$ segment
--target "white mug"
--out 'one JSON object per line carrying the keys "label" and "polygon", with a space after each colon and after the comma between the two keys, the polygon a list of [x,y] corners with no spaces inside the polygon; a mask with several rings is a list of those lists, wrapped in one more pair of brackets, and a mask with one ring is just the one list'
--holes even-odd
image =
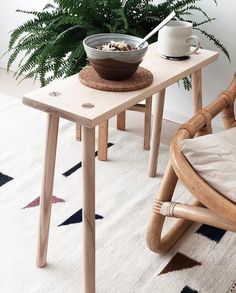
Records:
{"label": "white mug", "polygon": [[[198,50],[200,46],[200,42],[197,36],[192,34],[193,28],[192,23],[183,21],[176,21],[174,20],[167,23],[167,25],[160,29],[158,36],[158,50],[159,54],[168,57],[183,57],[192,54]],[[196,47],[191,49],[191,41],[195,39]]]}

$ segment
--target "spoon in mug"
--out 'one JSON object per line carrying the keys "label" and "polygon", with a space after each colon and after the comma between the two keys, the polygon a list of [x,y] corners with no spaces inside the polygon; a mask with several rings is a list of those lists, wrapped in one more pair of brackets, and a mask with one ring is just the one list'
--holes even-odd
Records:
{"label": "spoon in mug", "polygon": [[141,48],[144,43],[152,36],[157,32],[164,26],[172,19],[176,16],[176,15],[175,11],[172,11],[161,23],[157,26],[144,38],[138,43],[136,47],[137,49]]}

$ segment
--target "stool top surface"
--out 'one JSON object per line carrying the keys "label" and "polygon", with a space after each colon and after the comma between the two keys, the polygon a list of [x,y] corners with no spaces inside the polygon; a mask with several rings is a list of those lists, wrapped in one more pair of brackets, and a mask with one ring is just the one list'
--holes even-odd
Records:
{"label": "stool top surface", "polygon": [[213,51],[201,49],[195,54],[191,55],[189,59],[182,61],[177,61],[167,60],[160,57],[157,50],[157,43],[153,43],[149,47],[141,66],[150,70],[153,74],[154,79],[151,85],[143,89],[127,92],[109,92],[93,89],[86,86],[80,82],[77,74],[64,79],[57,80],[46,86],[28,93],[23,96],[23,103],[34,108],[57,115],[66,119],[76,122],[89,128],[92,128],[103,121],[108,119],[131,107],[137,103],[154,94],[209,64],[215,61],[218,57],[219,53]]}

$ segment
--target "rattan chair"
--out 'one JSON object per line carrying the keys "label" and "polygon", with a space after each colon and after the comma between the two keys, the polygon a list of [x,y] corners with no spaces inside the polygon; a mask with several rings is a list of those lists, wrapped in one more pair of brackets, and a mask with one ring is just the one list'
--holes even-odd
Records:
{"label": "rattan chair", "polygon": [[[234,104],[236,96],[236,73],[234,78],[227,90],[221,93],[216,100],[208,106],[201,110],[190,120],[180,127],[172,141],[170,149],[170,159],[165,173],[156,199],[154,205],[150,223],[148,227],[147,236],[147,245],[153,251],[159,253],[163,253],[170,249],[185,232],[192,222],[202,223],[225,229],[231,231],[236,232],[236,203],[228,198],[206,182],[195,170],[182,152],[182,144],[183,140],[205,135],[212,133],[211,120],[221,112],[225,129],[228,128],[236,127],[234,108]],[[191,204],[177,203],[171,201],[175,190],[178,179],[191,193],[196,198]],[[179,218],[168,232],[162,237],[163,225],[166,217],[172,217]],[[202,137],[197,140],[203,139],[207,139]]]}

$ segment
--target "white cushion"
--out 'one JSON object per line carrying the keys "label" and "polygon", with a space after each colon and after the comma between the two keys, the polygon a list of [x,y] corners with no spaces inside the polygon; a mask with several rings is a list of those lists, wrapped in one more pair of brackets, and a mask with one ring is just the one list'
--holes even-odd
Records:
{"label": "white cushion", "polygon": [[182,140],[181,148],[186,158],[198,174],[210,185],[216,190],[229,199],[234,202],[236,202],[236,127],[214,134],[211,134],[191,139]]}

